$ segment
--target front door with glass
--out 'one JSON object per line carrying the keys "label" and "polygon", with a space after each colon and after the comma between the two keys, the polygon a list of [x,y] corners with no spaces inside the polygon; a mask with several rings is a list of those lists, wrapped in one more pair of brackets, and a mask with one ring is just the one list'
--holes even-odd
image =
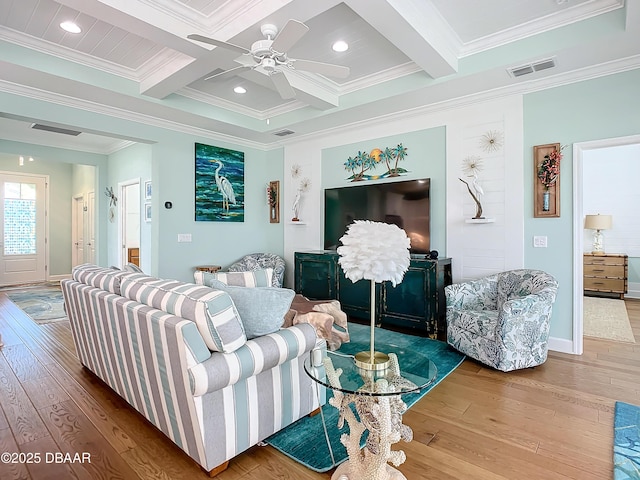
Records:
{"label": "front door with glass", "polygon": [[0,244],[1,248],[0,263],[0,285],[11,285],[23,283],[44,281],[46,277],[45,203],[46,193],[46,178],[41,176],[19,175],[8,173],[0,173],[0,197],[2,204],[0,210]]}

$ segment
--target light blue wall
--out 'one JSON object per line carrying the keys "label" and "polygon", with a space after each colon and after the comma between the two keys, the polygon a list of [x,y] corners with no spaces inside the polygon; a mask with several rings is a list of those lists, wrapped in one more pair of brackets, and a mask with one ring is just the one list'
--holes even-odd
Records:
{"label": "light blue wall", "polygon": [[[138,139],[143,143],[151,144],[151,179],[153,183],[153,196],[152,201],[153,219],[150,225],[150,245],[141,244],[141,248],[151,252],[150,268],[146,272],[163,277],[188,281],[193,279],[194,267],[201,264],[216,264],[227,266],[247,253],[258,252],[283,253],[283,224],[270,224],[266,197],[266,186],[269,180],[283,180],[283,149],[265,151],[205,137],[179,133],[151,125],[118,118],[11,94],[0,91],[0,102],[5,113],[36,118],[46,121],[68,123],[69,119],[86,129]],[[194,222],[194,146],[196,142],[245,151],[245,222],[235,224],[216,222]],[[107,219],[108,200],[104,193],[108,183],[117,179],[121,174],[110,177],[105,156],[55,149],[47,149],[56,160],[98,166],[96,196],[98,217],[96,223],[99,235],[97,264],[109,266],[106,244],[112,245],[116,239]],[[0,152],[15,153],[23,150],[17,147],[4,148],[5,144],[17,143],[0,141]],[[192,233],[192,243],[177,243],[178,233]],[[170,211],[163,207],[165,201],[173,201],[173,207]],[[119,161],[119,155],[114,153],[113,158]],[[46,147],[33,146],[35,150]]]}
{"label": "light blue wall", "polygon": [[96,173],[96,169],[94,166],[73,164],[72,168],[73,174],[73,182],[72,191],[74,195],[83,193],[95,190]]}
{"label": "light blue wall", "polygon": [[[539,268],[555,275],[560,284],[551,327],[551,336],[568,339],[572,338],[573,236],[582,232],[573,233],[573,184],[573,167],[571,147],[573,143],[640,134],[640,69],[627,72],[529,94],[524,96],[525,200],[525,265],[530,268]],[[561,166],[561,218],[533,218],[533,146],[558,142],[566,146]],[[530,240],[535,234],[548,236],[548,248],[533,248]],[[629,271],[635,276],[638,270],[636,262]]]}
{"label": "light blue wall", "polygon": [[[119,191],[118,183],[138,179],[140,183],[141,196],[140,201],[140,266],[144,272],[151,272],[151,224],[144,221],[144,182],[151,180],[152,168],[152,146],[145,144],[134,144],[109,156],[108,186],[113,188],[118,197]],[[118,225],[120,224],[119,211],[120,204],[117,204],[115,222],[107,222],[108,248],[108,265],[118,265],[119,246],[118,241]],[[108,208],[110,204],[106,204],[104,208]]]}
{"label": "light blue wall", "polygon": [[[65,275],[71,272],[71,203],[73,195],[77,193],[74,166],[85,163],[94,165],[100,168],[106,164],[106,156],[4,140],[0,140],[0,159],[4,159],[0,165],[0,169],[8,171],[36,173],[50,176],[49,193],[49,248],[50,254],[49,275]],[[25,162],[24,167],[17,168],[18,155],[33,156],[35,162]],[[106,243],[106,235],[103,241]]]}
{"label": "light blue wall", "polygon": [[[268,252],[283,255],[283,224],[270,224],[266,197],[266,187],[269,180],[283,180],[283,153],[281,149],[268,152],[209,139],[174,133],[165,133],[161,140],[152,147],[153,214],[151,251],[154,252],[151,269],[152,273],[161,277],[193,281],[194,266],[210,264],[226,267],[247,253]],[[195,221],[195,190],[194,186],[195,170],[194,151],[196,142],[243,151],[245,164],[245,219],[243,223]],[[177,243],[177,234],[192,234],[192,243]],[[169,210],[164,207],[165,201],[171,201],[174,207]]]}
{"label": "light blue wall", "polygon": [[[408,174],[392,181],[431,178],[430,244],[432,250],[438,250],[441,256],[445,256],[446,238],[446,187],[446,143],[445,126],[423,130],[325,149],[322,152],[322,189],[327,188],[354,185],[348,178],[351,174],[345,170],[344,164],[348,157],[354,157],[361,151],[369,152],[376,147],[383,150],[387,147],[393,148],[401,142],[407,149],[408,156],[398,165],[408,170]],[[384,167],[380,166],[370,174],[377,174],[384,173]],[[366,183],[386,181],[390,180],[372,180]],[[365,183],[359,181],[358,185]]]}

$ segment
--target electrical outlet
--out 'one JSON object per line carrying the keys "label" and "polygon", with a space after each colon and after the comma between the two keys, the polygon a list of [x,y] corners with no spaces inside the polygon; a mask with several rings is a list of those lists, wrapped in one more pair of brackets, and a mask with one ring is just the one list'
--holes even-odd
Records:
{"label": "electrical outlet", "polygon": [[181,243],[187,243],[192,241],[192,235],[190,234],[178,234],[178,242]]}
{"label": "electrical outlet", "polygon": [[533,246],[537,248],[547,248],[547,236],[534,236],[533,239]]}

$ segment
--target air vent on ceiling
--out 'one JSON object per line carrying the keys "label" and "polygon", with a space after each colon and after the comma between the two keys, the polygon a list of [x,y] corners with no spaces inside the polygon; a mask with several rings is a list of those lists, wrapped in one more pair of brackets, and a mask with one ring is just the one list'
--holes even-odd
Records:
{"label": "air vent on ceiling", "polygon": [[556,66],[555,61],[552,57],[547,59],[541,60],[536,62],[516,67],[508,68],[507,70],[512,77],[518,77],[529,74],[539,71],[548,69]]}
{"label": "air vent on ceiling", "polygon": [[294,133],[296,132],[286,129],[275,132],[274,131],[274,135],[279,136],[286,136]]}
{"label": "air vent on ceiling", "polygon": [[78,136],[82,132],[58,127],[47,125],[35,123],[30,126],[34,129],[52,132],[62,134],[74,136]]}

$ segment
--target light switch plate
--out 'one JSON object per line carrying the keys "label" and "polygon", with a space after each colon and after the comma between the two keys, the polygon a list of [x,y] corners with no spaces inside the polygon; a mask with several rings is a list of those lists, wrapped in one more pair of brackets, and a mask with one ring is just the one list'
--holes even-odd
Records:
{"label": "light switch plate", "polygon": [[537,248],[547,248],[547,236],[534,236],[533,239],[533,246]]}
{"label": "light switch plate", "polygon": [[192,240],[192,235],[190,234],[178,234],[178,242],[181,243],[191,242]]}

